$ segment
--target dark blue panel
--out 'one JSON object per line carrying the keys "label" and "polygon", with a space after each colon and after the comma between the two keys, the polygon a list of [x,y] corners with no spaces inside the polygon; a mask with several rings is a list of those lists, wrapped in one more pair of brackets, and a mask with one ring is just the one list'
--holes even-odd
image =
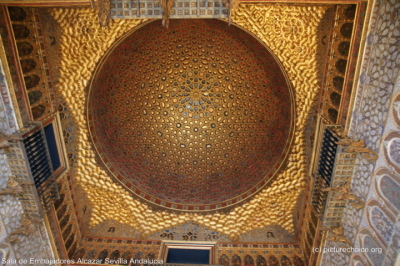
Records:
{"label": "dark blue panel", "polygon": [[187,264],[209,264],[209,261],[210,251],[208,250],[184,249],[169,249],[166,263]]}
{"label": "dark blue panel", "polygon": [[53,124],[49,124],[48,126],[44,127],[44,129],[46,137],[48,147],[54,171],[56,171],[61,165],[58,151],[57,147],[56,142],[54,131]]}

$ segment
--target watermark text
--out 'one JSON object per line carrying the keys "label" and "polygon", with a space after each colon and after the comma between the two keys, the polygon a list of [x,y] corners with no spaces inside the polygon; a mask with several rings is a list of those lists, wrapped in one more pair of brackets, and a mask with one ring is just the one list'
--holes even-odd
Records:
{"label": "watermark text", "polygon": [[313,249],[313,253],[321,253],[319,252],[326,253],[375,253],[382,254],[382,248],[359,248],[349,247],[345,248],[333,247],[326,248],[328,247],[323,248],[315,247]]}

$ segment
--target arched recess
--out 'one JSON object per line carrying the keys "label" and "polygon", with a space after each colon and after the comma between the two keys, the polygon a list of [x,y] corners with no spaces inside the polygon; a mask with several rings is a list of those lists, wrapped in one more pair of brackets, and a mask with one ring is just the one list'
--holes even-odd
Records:
{"label": "arched recess", "polygon": [[289,257],[285,255],[284,254],[281,258],[281,265],[284,266],[292,266],[292,263]]}
{"label": "arched recess", "polygon": [[120,252],[119,250],[115,250],[111,253],[110,258],[110,259],[114,260],[118,260],[118,259],[120,256]]}
{"label": "arched recess", "polygon": [[365,252],[367,260],[368,260],[369,264],[376,265],[383,265],[383,263],[385,256],[385,249],[384,249],[382,244],[373,234],[369,229],[365,228],[363,228],[358,235],[361,246],[361,248],[365,248],[372,252]]}
{"label": "arched recess", "polygon": [[132,256],[132,255],[131,251],[125,251],[122,256],[121,258],[125,260],[130,261],[130,260]]}
{"label": "arched recess", "polygon": [[296,255],[293,257],[293,265],[296,266],[305,266],[305,264],[303,260],[300,256]]}
{"label": "arched recess", "polygon": [[252,256],[253,255],[246,254],[244,258],[244,266],[253,266],[255,265],[254,260]]}
{"label": "arched recess", "polygon": [[270,255],[268,261],[268,265],[275,266],[279,266],[279,261],[277,257],[273,255]]}
{"label": "arched recess", "polygon": [[[141,251],[136,251],[138,252],[134,253],[133,259],[135,260],[139,260],[144,258],[144,253]],[[131,265],[136,266],[141,265],[137,263],[132,263]]]}
{"label": "arched recess", "polygon": [[152,260],[156,259],[156,253],[154,251],[150,251],[147,255],[147,259]]}
{"label": "arched recess", "polygon": [[232,256],[231,261],[231,265],[234,266],[241,266],[242,264],[242,260],[240,256],[236,254]]}
{"label": "arched recess", "polygon": [[104,263],[104,261],[108,256],[108,251],[109,250],[106,249],[102,250],[99,254],[97,258],[98,260],[103,261],[100,263]]}
{"label": "arched recess", "polygon": [[86,259],[95,259],[95,257],[97,254],[97,253],[96,249],[93,249],[89,251],[86,255]]}
{"label": "arched recess", "polygon": [[267,262],[264,256],[260,255],[258,255],[256,259],[256,266],[266,266],[267,264]]}
{"label": "arched recess", "polygon": [[395,231],[395,218],[392,213],[384,208],[377,200],[373,199],[368,201],[366,211],[367,217],[367,221],[370,228],[374,231],[376,235],[384,246],[387,247],[390,243]]}
{"label": "arched recess", "polygon": [[392,211],[395,215],[399,214],[400,210],[400,175],[391,170],[387,168],[379,168],[375,174],[375,184],[374,188],[377,195],[384,201],[385,207]]}

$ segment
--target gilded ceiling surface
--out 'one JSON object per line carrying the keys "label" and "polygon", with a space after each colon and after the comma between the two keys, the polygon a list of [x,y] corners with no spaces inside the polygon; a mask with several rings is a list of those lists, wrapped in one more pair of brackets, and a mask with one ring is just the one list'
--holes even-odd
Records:
{"label": "gilded ceiling surface", "polygon": [[261,43],[243,30],[219,20],[192,20],[172,20],[168,31],[155,21],[135,31],[118,44],[103,63],[92,84],[89,99],[89,121],[94,143],[103,160],[112,171],[118,173],[116,177],[132,191],[155,204],[169,208],[174,204],[180,209],[189,211],[218,209],[234,204],[258,191],[273,177],[284,161],[290,146],[293,124],[294,99],[285,77],[275,59]]}
{"label": "gilded ceiling surface", "polygon": [[295,206],[305,186],[306,172],[306,163],[304,151],[304,131],[307,119],[320,90],[318,76],[317,51],[319,42],[317,38],[318,28],[328,6],[303,6],[252,4],[241,4],[232,18],[234,22],[258,37],[273,51],[282,63],[295,90],[296,113],[294,142],[288,156],[288,162],[273,182],[262,190],[249,201],[237,206],[231,210],[223,213],[219,212],[211,213],[175,212],[154,209],[134,197],[121,185],[114,181],[106,169],[97,163],[95,150],[91,145],[84,107],[86,102],[86,87],[93,76],[93,72],[102,57],[113,44],[116,39],[144,21],[138,20],[112,20],[109,27],[100,28],[95,13],[88,9],[53,9],[52,14],[59,24],[62,32],[61,45],[62,59],[60,73],[60,82],[56,91],[64,100],[76,124],[76,138],[73,150],[77,155],[72,172],[73,183],[79,188],[78,203],[82,208],[86,205],[89,211],[84,212],[80,211],[82,218],[89,227],[101,225],[105,221],[113,221],[131,226],[144,237],[181,224],[192,222],[219,232],[234,240],[238,240],[240,235],[255,229],[264,228],[271,225],[279,225],[292,234],[295,230],[294,222],[296,213]]}

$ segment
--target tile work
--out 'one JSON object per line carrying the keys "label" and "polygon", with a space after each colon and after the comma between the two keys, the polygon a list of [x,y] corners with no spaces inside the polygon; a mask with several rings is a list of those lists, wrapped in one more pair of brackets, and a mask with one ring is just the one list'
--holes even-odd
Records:
{"label": "tile work", "polygon": [[[399,216],[400,209],[396,209],[396,202],[393,204],[388,201],[378,192],[387,187],[386,183],[391,182],[391,189],[385,193],[391,193],[391,198],[398,199],[400,194],[399,176],[400,172],[397,166],[400,157],[397,152],[398,136],[400,136],[400,127],[396,123],[399,119],[397,102],[395,97],[400,91],[400,81],[399,77],[400,65],[400,2],[395,0],[379,0],[374,3],[366,41],[366,45],[359,80],[352,119],[348,135],[354,139],[365,139],[366,145],[380,155],[376,162],[368,161],[360,157],[358,166],[353,177],[352,191],[366,202],[366,207],[360,210],[350,207],[346,209],[343,220],[345,235],[354,243],[354,247],[376,247],[382,249],[382,253],[377,252],[339,253],[324,253],[321,265],[393,265],[397,255],[400,251],[400,237]],[[325,247],[347,247],[347,244],[327,241]],[[388,178],[382,179],[384,175],[393,177],[392,182]],[[386,182],[377,182],[382,180]]]}
{"label": "tile work", "polygon": [[[19,199],[12,195],[5,195],[0,198],[0,222],[2,229],[0,233],[0,244],[5,245],[10,248],[9,249],[8,259],[17,259],[16,263],[11,265],[18,265],[18,259],[28,259],[32,258],[39,259],[41,258],[48,259],[54,258],[47,233],[43,223],[41,224],[34,233],[26,236],[18,234],[19,242],[15,244],[10,244],[6,242],[7,235],[19,228],[20,228],[21,224],[20,220],[23,213],[22,205]],[[10,99],[8,91],[7,81],[6,81],[2,64],[0,64],[0,131],[7,134],[14,133],[17,129],[16,119]],[[2,149],[0,152],[0,189],[6,188],[11,171],[5,151]],[[23,265],[30,265],[29,263]]]}

